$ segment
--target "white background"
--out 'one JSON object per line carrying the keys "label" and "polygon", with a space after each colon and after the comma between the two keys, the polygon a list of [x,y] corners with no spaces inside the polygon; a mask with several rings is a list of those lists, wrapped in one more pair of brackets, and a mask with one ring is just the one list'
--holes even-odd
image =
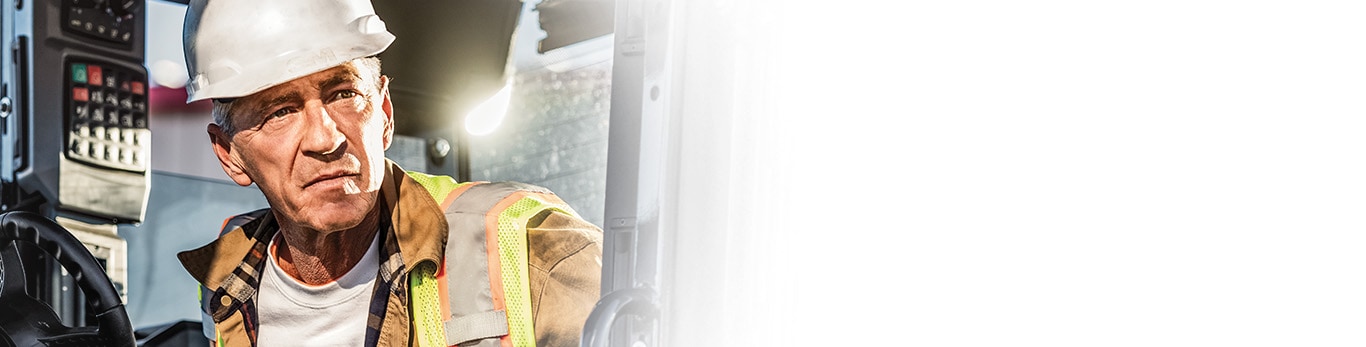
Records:
{"label": "white background", "polygon": [[[722,195],[680,202],[684,210],[729,201],[724,248],[709,251],[726,257],[730,271],[705,263],[680,263],[679,292],[707,273],[726,283],[724,296],[676,316],[672,341],[729,345],[1054,346],[1361,346],[1366,340],[1366,129],[1366,6],[1354,1],[819,1],[693,2],[724,10],[711,25],[735,26],[735,35],[708,37],[716,46],[694,44],[708,31],[689,21],[690,50],[735,50],[734,114],[726,131],[683,133],[683,139],[727,135],[729,158],[711,158],[721,168]],[[705,63],[684,68],[691,77],[712,78]],[[683,146],[685,167],[690,152],[717,153],[713,148]],[[686,173],[679,180],[683,193],[695,188]]]}

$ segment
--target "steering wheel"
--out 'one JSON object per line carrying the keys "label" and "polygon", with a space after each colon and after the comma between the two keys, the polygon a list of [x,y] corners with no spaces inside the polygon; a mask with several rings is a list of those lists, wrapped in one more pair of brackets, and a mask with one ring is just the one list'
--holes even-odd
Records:
{"label": "steering wheel", "polygon": [[[18,211],[0,214],[0,266],[3,270],[3,287],[0,292],[0,346],[136,346],[132,326],[120,297],[100,265],[80,241],[58,224],[35,213]],[[29,243],[52,255],[75,280],[96,313],[97,326],[71,327],[64,326],[57,314],[46,304],[27,294],[25,270],[14,245],[18,242]]]}

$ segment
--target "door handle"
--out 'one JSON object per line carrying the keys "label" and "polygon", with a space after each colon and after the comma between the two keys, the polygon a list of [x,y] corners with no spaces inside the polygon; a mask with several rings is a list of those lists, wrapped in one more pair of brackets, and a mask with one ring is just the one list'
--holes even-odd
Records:
{"label": "door handle", "polygon": [[659,310],[655,301],[656,295],[653,290],[646,288],[630,288],[612,292],[600,299],[586,320],[581,340],[580,347],[608,347],[610,343],[611,330],[617,318],[628,315],[635,316],[652,321],[658,320]]}

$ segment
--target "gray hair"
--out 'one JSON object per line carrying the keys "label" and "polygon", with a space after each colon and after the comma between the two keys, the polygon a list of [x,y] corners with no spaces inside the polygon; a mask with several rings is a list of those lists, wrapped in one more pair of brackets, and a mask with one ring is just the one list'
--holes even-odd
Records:
{"label": "gray hair", "polygon": [[[211,112],[214,124],[218,125],[224,133],[230,136],[234,135],[238,130],[233,124],[231,116],[234,112],[235,98],[219,98],[212,100],[213,107]],[[371,73],[372,80],[376,83],[376,88],[382,88],[383,86],[380,80],[381,73],[381,60],[376,56],[369,56],[371,57],[357,58],[347,63],[356,65],[361,71],[363,77],[367,71]]]}

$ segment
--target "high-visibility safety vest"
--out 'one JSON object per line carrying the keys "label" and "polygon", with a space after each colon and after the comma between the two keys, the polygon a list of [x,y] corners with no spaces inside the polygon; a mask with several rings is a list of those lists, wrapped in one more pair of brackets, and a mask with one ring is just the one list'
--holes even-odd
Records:
{"label": "high-visibility safety vest", "polygon": [[[545,188],[514,182],[473,182],[459,183],[450,177],[408,172],[408,176],[425,188],[440,205],[448,222],[447,240],[442,264],[423,263],[408,272],[413,339],[418,346],[536,347],[536,337],[533,323],[528,266],[527,228],[534,219],[552,210],[578,216],[569,206]],[[231,218],[223,225],[224,234],[245,223],[245,219]]]}
{"label": "high-visibility safety vest", "polygon": [[[528,268],[527,229],[533,219],[549,211],[556,211],[578,216],[569,206],[547,189],[522,183],[508,182],[489,183],[481,182],[457,183],[449,177],[409,172],[408,175],[428,190],[446,213],[449,229],[442,268],[420,267],[410,272],[409,279],[413,305],[414,335],[420,346],[474,346],[535,347],[536,340],[532,318]],[[479,340],[477,344],[464,344]]]}

